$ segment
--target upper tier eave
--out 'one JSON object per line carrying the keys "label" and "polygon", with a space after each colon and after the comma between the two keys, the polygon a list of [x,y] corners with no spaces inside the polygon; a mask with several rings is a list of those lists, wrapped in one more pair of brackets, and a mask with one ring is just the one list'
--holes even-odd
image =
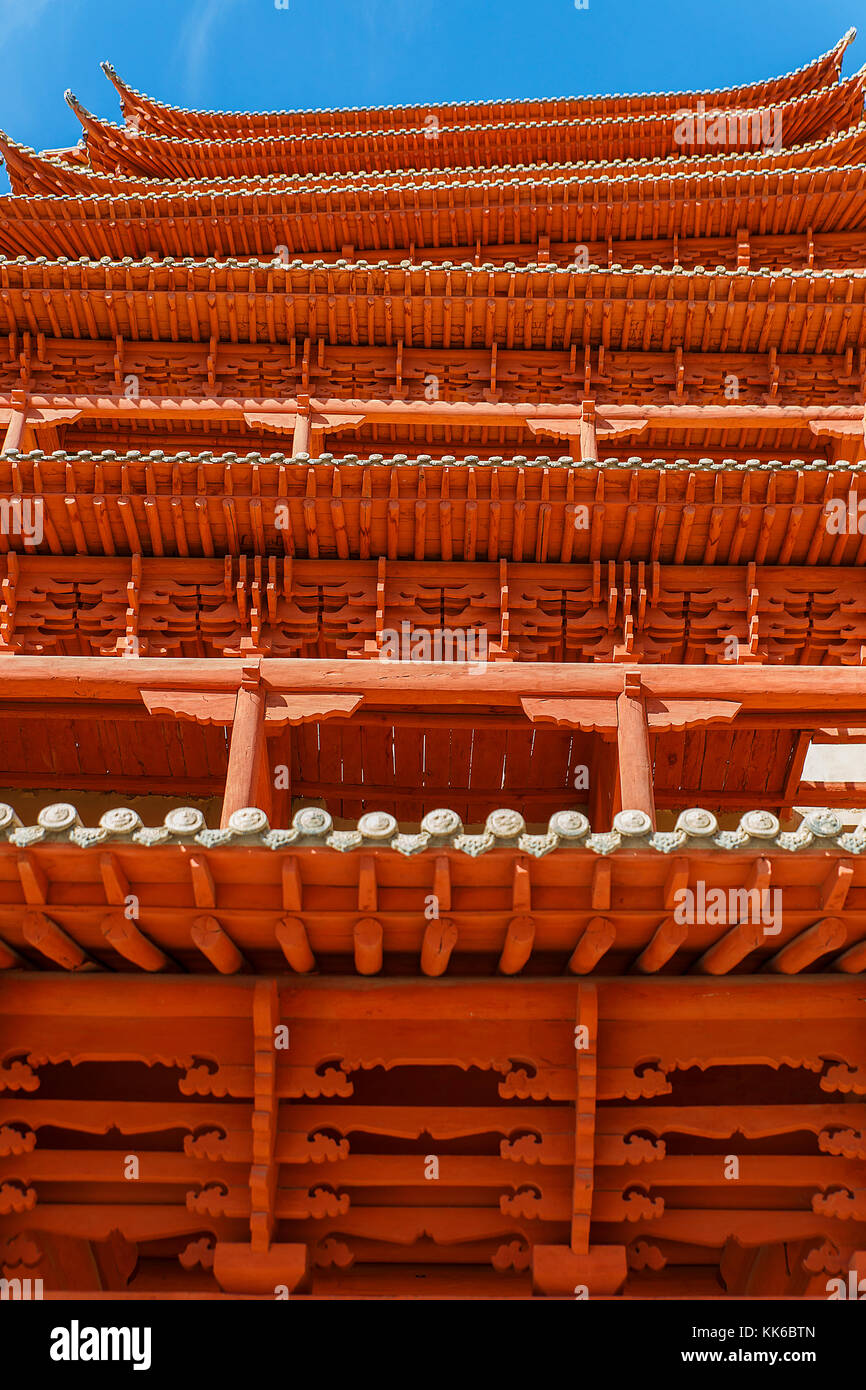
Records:
{"label": "upper tier eave", "polygon": [[[200,254],[225,255],[240,244],[260,256],[299,254],[345,257],[344,227],[351,226],[355,254],[386,254],[395,265],[414,247],[442,259],[463,254],[484,261],[492,188],[482,180],[403,181],[392,187],[353,180],[351,185],[325,177],[288,192],[274,180],[179,192],[174,184],[137,193],[47,193],[0,197],[0,253],[39,256],[50,245],[55,255],[126,256]],[[646,241],[639,254],[652,256],[654,245],[671,237],[734,238],[741,232],[788,241],[798,234],[849,236],[854,261],[864,215],[857,196],[866,179],[866,159],[857,165],[793,169],[710,171],[698,177],[679,172],[653,177],[621,174],[594,179],[589,201],[583,180],[568,177],[498,180],[500,219],[495,241],[514,246],[498,259],[527,260],[536,256],[542,225],[553,264],[574,254],[583,243],[587,259],[599,242]],[[757,251],[751,263],[770,265]]]}
{"label": "upper tier eave", "polygon": [[[723,174],[735,170],[745,175],[762,172],[830,165],[841,167],[862,161],[866,152],[866,120],[857,125],[788,150],[755,153],[695,154],[666,157],[553,162],[512,162],[506,165],[465,165],[439,169],[409,167],[398,170],[355,170],[344,177],[361,180],[368,189],[409,186],[414,178],[432,186],[447,181],[463,182],[469,177],[492,187],[523,174],[555,175],[561,172],[591,182],[603,176],[699,177],[717,170]],[[168,191],[183,194],[215,190],[275,188],[289,192],[342,176],[331,173],[289,173],[152,179],[121,173],[102,173],[55,155],[40,154],[0,132],[0,153],[7,167],[13,192],[21,196],[45,190],[56,193],[101,192],[111,196]]]}
{"label": "upper tier eave", "polygon": [[[69,92],[66,98],[83,126],[91,166],[110,173],[123,166],[152,177],[169,177],[173,171],[192,165],[203,175],[213,166],[231,172],[269,172],[274,160],[313,168],[323,165],[352,171],[373,144],[382,167],[459,165],[465,163],[464,151],[475,148],[488,162],[498,163],[541,143],[552,148],[580,139],[581,148],[591,145],[598,158],[616,154],[674,155],[680,153],[688,132],[678,132],[670,113],[547,121],[475,123],[463,126],[438,126],[434,140],[427,128],[233,139],[208,139],[136,132],[91,115]],[[738,116],[772,117],[772,138],[790,147],[855,122],[862,113],[866,67],[843,82],[752,113],[740,112]],[[726,134],[726,143],[749,146],[758,143],[751,127]],[[771,143],[769,127],[759,143]]]}
{"label": "upper tier eave", "polygon": [[296,129],[311,125],[324,129],[338,125],[338,119],[378,117],[383,127],[402,122],[421,122],[433,106],[440,113],[518,112],[523,109],[536,111],[539,116],[572,104],[592,115],[596,110],[614,113],[621,105],[677,103],[685,99],[703,99],[733,105],[763,97],[774,100],[824,85],[831,73],[838,79],[843,56],[857,34],[852,26],[829,51],[786,74],[749,84],[711,90],[602,95],[593,97],[525,98],[439,103],[429,103],[425,106],[390,106],[247,112],[209,111],[173,105],[146,95],[121,79],[110,62],[102,62],[103,71],[119,93],[127,120],[137,115],[174,128],[212,125],[226,129],[240,125],[269,127],[275,125]]}
{"label": "upper tier eave", "polygon": [[[489,171],[467,167],[459,170],[407,171],[382,175],[383,183],[371,185],[369,176],[360,173],[349,178],[327,174],[253,177],[210,181],[178,180],[161,181],[133,190],[125,186],[110,192],[94,186],[67,191],[14,192],[0,196],[0,211],[11,208],[72,207],[102,206],[113,208],[133,205],[145,214],[155,203],[172,199],[194,206],[217,197],[242,199],[299,197],[305,193],[315,198],[332,198],[335,205],[378,194],[387,200],[404,193],[490,192],[501,188],[505,197],[515,186],[544,191],[555,188],[578,196],[588,185],[595,190],[601,184],[651,197],[660,188],[710,182],[776,180],[805,173],[812,179],[841,174],[863,177],[866,170],[866,121],[855,129],[864,135],[863,162],[807,166],[803,169],[775,164],[757,172],[732,156],[729,167],[708,167],[701,171],[674,166],[662,173],[645,173],[645,166],[667,165],[670,161],[614,161],[593,167],[594,177],[590,180],[578,172],[591,166],[571,165],[517,165],[496,171],[504,175],[493,180],[483,177]],[[594,174],[598,168],[615,172]],[[705,190],[694,189],[696,198]]]}
{"label": "upper tier eave", "polygon": [[859,350],[866,342],[866,270],[656,270],[589,267],[433,265],[398,266],[385,262],[344,267],[293,260],[283,267],[257,260],[112,261],[19,259],[0,261],[0,297],[5,299],[8,328],[72,340],[137,339],[205,343],[215,334],[223,343],[272,344],[314,338],[361,348],[398,342],[443,349],[508,345],[517,330],[524,349],[576,347],[593,342],[623,351],[643,322],[642,351],[666,351],[677,345],[685,351],[786,351]]}

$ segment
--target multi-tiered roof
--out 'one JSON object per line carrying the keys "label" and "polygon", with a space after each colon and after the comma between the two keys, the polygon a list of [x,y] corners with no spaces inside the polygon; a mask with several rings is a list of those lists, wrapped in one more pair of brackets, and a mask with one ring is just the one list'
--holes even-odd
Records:
{"label": "multi-tiered roof", "polygon": [[[206,113],[170,107],[133,90],[105,65],[122,101],[122,126],[91,115],[69,94],[84,133],[77,149],[38,153],[0,136],[13,193],[0,201],[0,423],[0,576],[0,958],[0,1163],[1,1267],[14,1272],[33,1248],[60,1288],[76,1288],[85,1244],[106,1290],[394,1292],[420,1272],[449,1293],[814,1294],[863,1257],[863,1005],[857,977],[866,967],[866,840],[862,782],[831,786],[806,771],[810,747],[866,742],[866,536],[827,525],[834,502],[848,515],[866,462],[865,70],[840,79],[850,32],[825,56],[786,77],[725,91],[314,112]],[[389,633],[433,634],[483,631],[485,662],[388,660]],[[781,923],[702,912],[684,925],[677,894],[781,893]],[[142,1187],[121,1181],[118,1146],[143,1148]],[[741,1150],[744,1180],[732,1187],[722,1158]],[[280,1021],[291,1023],[288,1050],[272,1047]]]}

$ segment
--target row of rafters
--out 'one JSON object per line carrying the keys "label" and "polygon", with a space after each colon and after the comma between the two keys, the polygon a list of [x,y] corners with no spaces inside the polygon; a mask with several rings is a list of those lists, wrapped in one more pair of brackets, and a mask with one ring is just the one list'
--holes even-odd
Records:
{"label": "row of rafters", "polygon": [[511,179],[492,197],[489,182],[404,185],[385,190],[366,185],[288,189],[269,186],[193,193],[164,189],[153,193],[17,196],[0,203],[0,250],[8,256],[42,254],[49,245],[55,255],[108,257],[239,256],[273,259],[320,254],[353,259],[363,252],[385,253],[389,259],[471,259],[475,265],[508,261],[568,264],[580,253],[587,264],[699,264],[738,267],[832,266],[834,260],[862,261],[864,211],[854,195],[861,186],[865,169],[861,166],[768,171],[748,178],[734,172],[694,177],[597,179],[588,199],[585,182],[551,178]]}
{"label": "row of rafters", "polygon": [[643,353],[681,351],[765,353],[841,353],[866,347],[866,274],[819,271],[764,272],[611,270],[537,267],[524,269],[387,265],[330,266],[293,261],[282,267],[256,261],[135,263],[26,261],[0,261],[0,319],[9,334],[20,332],[79,340],[114,339],[204,343],[295,343],[308,337],[329,344],[439,348],[450,350],[488,347],[558,350],[599,346],[612,351]]}
{"label": "row of rafters", "polygon": [[[91,831],[91,848],[80,849],[50,829],[42,842],[6,842],[8,817],[0,847],[0,970],[10,980],[21,971],[238,975],[288,969],[302,976],[321,969],[386,976],[401,959],[413,958],[413,973],[433,977],[499,970],[503,975],[656,975],[788,977],[816,972],[838,978],[866,971],[866,856],[847,857],[819,842],[795,855],[756,839],[747,849],[720,853],[711,841],[685,843],[673,854],[660,854],[617,835],[622,849],[602,856],[590,848],[562,846],[540,859],[526,854],[513,838],[462,854],[434,839],[425,854],[410,858],[347,829],[330,838],[363,841],[361,848],[290,845],[276,851],[238,835],[238,846],[197,843],[179,818],[199,814],[186,808],[168,813],[165,830],[140,831],[139,844]],[[367,813],[359,824],[388,819],[383,813]],[[684,921],[688,892],[696,906]],[[439,916],[426,915],[433,894]]]}
{"label": "row of rafters", "polygon": [[866,464],[791,461],[762,467],[681,460],[668,467],[609,461],[602,467],[562,460],[439,463],[394,459],[313,461],[281,455],[104,453],[0,456],[7,522],[0,549],[18,554],[198,556],[253,555],[408,560],[551,562],[641,561],[667,564],[860,565],[864,555],[860,474]]}

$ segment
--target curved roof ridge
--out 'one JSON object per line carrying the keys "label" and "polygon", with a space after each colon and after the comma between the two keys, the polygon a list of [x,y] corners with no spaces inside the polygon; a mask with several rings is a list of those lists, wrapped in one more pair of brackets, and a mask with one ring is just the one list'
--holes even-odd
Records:
{"label": "curved roof ridge", "polygon": [[[67,172],[73,176],[85,174],[90,172],[86,166],[69,162],[61,157],[68,151],[45,153],[40,153],[31,148],[16,141],[4,131],[0,130],[0,162],[5,163],[11,180],[14,171],[25,176],[29,174],[31,179],[51,181],[59,184],[62,173]],[[15,191],[14,186],[11,196],[30,196]]]}
{"label": "curved roof ridge", "polygon": [[43,157],[32,148],[22,144],[16,141],[2,129],[0,129],[0,158],[4,158],[7,151],[11,152],[15,155],[20,156],[34,156],[37,160]]}
{"label": "curved roof ridge", "polygon": [[[304,132],[297,134],[257,134],[217,138],[143,131],[132,137],[126,127],[92,115],[68,92],[65,97],[86,129],[93,127],[96,134],[103,136],[118,135],[126,142],[133,141],[140,146],[150,142],[163,146],[212,147],[221,148],[259,143],[267,145],[286,142],[296,146],[305,142],[355,139],[417,135],[420,127],[414,126],[358,131]],[[773,109],[783,111],[840,94],[845,88],[845,94],[852,94],[855,87],[866,85],[866,63],[842,83],[826,86],[766,107],[736,108],[740,113]],[[588,118],[571,117],[558,119],[556,125],[578,128],[586,125],[606,126],[628,126],[671,121],[671,112],[650,112],[637,114],[618,114]],[[522,121],[488,121],[446,127],[449,134],[458,134],[519,129],[549,129],[551,121],[535,119]],[[682,111],[683,116],[693,113]]]}
{"label": "curved roof ridge", "polygon": [[[655,98],[678,96],[720,96],[784,81],[798,76],[830,59],[837,58],[839,68],[845,52],[856,36],[856,27],[851,26],[829,50],[789,72],[749,83],[732,85],[725,88],[660,92],[604,93],[579,96],[492,98],[426,103],[440,110],[458,107],[478,107],[498,105],[542,104],[599,100],[651,100]],[[279,116],[361,114],[368,112],[391,112],[414,109],[414,104],[394,103],[384,105],[303,109],[299,108],[271,111],[228,111],[199,109],[175,105],[150,96],[123,81],[110,61],[104,61],[99,65],[121,97],[131,97],[143,101],[168,113],[177,112],[193,116],[241,116],[249,118]]]}

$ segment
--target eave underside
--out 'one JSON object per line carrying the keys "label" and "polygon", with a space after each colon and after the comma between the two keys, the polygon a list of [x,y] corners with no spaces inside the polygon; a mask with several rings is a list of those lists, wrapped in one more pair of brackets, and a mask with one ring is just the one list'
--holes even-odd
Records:
{"label": "eave underside", "polygon": [[[64,1290],[173,1296],[184,1292],[308,1296],[408,1292],[421,1274],[427,1294],[573,1297],[576,1283],[591,1297],[828,1297],[832,1278],[863,1274],[864,1212],[858,1184],[863,1152],[863,1006],[855,980],[739,981],[725,992],[703,982],[659,980],[650,993],[639,981],[454,982],[432,989],[412,983],[272,979],[140,982],[132,1007],[128,987],[117,979],[5,976],[0,983],[0,1036],[8,1094],[0,1100],[0,1172],[7,1209],[0,1266],[7,1277],[44,1277],[50,1297]],[[732,1182],[731,1146],[739,1168]]]}

